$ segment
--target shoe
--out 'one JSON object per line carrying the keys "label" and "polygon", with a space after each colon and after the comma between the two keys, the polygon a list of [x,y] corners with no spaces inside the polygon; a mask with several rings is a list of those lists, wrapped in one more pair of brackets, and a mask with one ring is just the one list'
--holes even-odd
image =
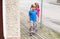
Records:
{"label": "shoe", "polygon": [[32,33],[30,33],[30,36],[32,36]]}

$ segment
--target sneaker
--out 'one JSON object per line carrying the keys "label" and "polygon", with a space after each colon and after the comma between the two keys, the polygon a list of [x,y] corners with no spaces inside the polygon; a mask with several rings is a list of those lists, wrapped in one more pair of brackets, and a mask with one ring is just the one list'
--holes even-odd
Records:
{"label": "sneaker", "polygon": [[32,33],[30,33],[30,36],[32,36]]}

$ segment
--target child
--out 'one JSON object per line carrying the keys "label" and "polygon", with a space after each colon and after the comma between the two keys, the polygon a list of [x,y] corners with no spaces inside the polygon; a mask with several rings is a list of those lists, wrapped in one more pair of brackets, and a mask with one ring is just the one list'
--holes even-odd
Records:
{"label": "child", "polygon": [[39,16],[40,14],[39,4],[37,3],[35,3],[37,12],[37,19],[38,23],[40,19],[39,18],[41,17]]}
{"label": "child", "polygon": [[37,11],[34,9],[36,9],[35,5],[31,5],[31,7],[29,11],[29,13],[30,25],[31,25],[29,31],[30,29],[30,35],[31,37],[34,32],[35,34],[35,28],[37,25],[36,24],[37,18],[36,14],[37,16]]}

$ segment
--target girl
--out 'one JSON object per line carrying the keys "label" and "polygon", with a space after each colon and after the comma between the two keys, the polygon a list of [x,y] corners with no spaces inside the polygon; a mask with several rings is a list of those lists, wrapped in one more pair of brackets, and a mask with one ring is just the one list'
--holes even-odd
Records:
{"label": "girl", "polygon": [[37,12],[37,20],[39,23],[40,19],[39,20],[40,17],[40,13],[39,4],[37,3],[35,3]]}

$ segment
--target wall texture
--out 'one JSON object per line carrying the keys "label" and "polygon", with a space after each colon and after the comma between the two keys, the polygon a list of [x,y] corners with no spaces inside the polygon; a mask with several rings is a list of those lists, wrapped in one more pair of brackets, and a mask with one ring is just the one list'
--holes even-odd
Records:
{"label": "wall texture", "polygon": [[5,4],[6,2],[5,6],[6,4],[6,36],[9,37],[20,37],[20,11],[19,7],[18,3],[19,5],[19,0],[6,0]]}

